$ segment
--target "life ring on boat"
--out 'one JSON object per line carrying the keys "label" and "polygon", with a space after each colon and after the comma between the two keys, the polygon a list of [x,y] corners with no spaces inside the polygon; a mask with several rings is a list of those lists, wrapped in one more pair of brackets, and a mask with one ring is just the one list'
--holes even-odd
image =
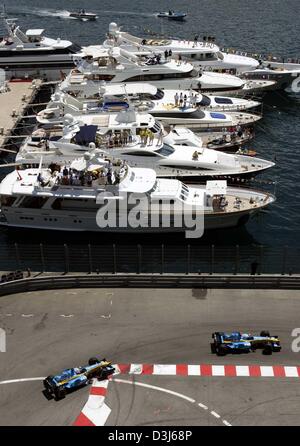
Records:
{"label": "life ring on boat", "polygon": [[298,78],[295,78],[291,85],[291,88],[292,92],[297,93],[299,93],[300,91],[300,76],[296,77]]}

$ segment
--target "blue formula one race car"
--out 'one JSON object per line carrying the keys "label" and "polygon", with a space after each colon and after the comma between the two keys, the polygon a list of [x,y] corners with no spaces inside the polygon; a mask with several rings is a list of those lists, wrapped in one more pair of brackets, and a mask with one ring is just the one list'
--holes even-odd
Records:
{"label": "blue formula one race car", "polygon": [[91,383],[93,378],[97,378],[99,380],[107,379],[109,375],[113,374],[115,370],[111,363],[104,358],[101,361],[94,357],[89,359],[88,365],[81,367],[65,369],[62,373],[54,376],[51,375],[43,380],[45,394],[49,399],[54,397],[56,401],[65,397],[67,393]]}
{"label": "blue formula one race car", "polygon": [[213,341],[211,344],[211,352],[220,356],[224,356],[229,353],[249,353],[258,349],[261,349],[263,354],[270,355],[274,352],[279,352],[281,349],[281,345],[278,336],[270,336],[269,331],[261,331],[259,336],[237,332],[226,333],[224,332],[214,332],[212,335]]}

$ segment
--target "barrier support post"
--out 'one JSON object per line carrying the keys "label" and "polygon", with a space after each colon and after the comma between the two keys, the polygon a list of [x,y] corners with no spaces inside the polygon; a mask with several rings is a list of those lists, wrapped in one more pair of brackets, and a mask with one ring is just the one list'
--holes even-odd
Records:
{"label": "barrier support post", "polygon": [[113,244],[113,274],[116,274],[117,269],[116,260],[116,246],[117,245]]}
{"label": "barrier support post", "polygon": [[161,247],[161,274],[164,274],[164,244],[162,244]]}
{"label": "barrier support post", "polygon": [[89,266],[89,274],[92,274],[93,269],[92,256],[92,251],[91,246],[92,245],[88,244],[88,250]]}
{"label": "barrier support post", "polygon": [[137,274],[140,274],[141,272],[141,261],[142,253],[141,246],[139,243],[137,246],[138,261],[137,268]]}
{"label": "barrier support post", "polygon": [[188,275],[190,272],[190,253],[191,255],[190,250],[190,244],[188,244],[187,247],[187,265],[186,274]]}
{"label": "barrier support post", "polygon": [[45,266],[45,261],[44,252],[43,245],[44,244],[40,243],[40,253],[41,261],[42,269],[42,273],[44,273],[46,269]]}
{"label": "barrier support post", "polygon": [[215,246],[213,245],[211,245],[211,260],[210,271],[210,275],[212,275],[214,271],[214,267],[215,255]]}
{"label": "barrier support post", "polygon": [[239,273],[240,269],[240,258],[239,245],[236,245],[235,266],[235,270],[234,274],[237,275]]}
{"label": "barrier support post", "polygon": [[64,244],[64,249],[65,265],[65,272],[66,274],[69,273],[69,250],[67,244]]}

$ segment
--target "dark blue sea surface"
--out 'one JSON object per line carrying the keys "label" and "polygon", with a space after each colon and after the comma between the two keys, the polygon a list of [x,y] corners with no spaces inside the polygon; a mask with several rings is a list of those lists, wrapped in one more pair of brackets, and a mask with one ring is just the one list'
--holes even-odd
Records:
{"label": "dark blue sea surface", "polygon": [[[300,0],[250,0],[211,0],[169,1],[163,0],[150,2],[133,0],[129,1],[121,0],[84,0],[65,1],[51,0],[49,8],[42,6],[39,0],[12,0],[6,5],[9,16],[18,18],[22,28],[45,28],[47,36],[66,38],[81,45],[96,44],[102,43],[110,22],[114,21],[130,32],[141,36],[150,32],[186,39],[204,35],[215,35],[218,45],[242,50],[291,57],[300,57]],[[300,143],[300,95],[278,92],[266,97],[264,105],[264,119],[256,126],[256,137],[251,146],[262,157],[276,161],[276,167],[257,179],[276,181],[276,186],[267,186],[254,183],[252,187],[267,187],[272,193],[275,189],[277,202],[255,217],[243,228],[215,232],[207,234],[199,241],[189,243],[224,245],[264,245],[278,248],[286,245],[296,249],[300,248]],[[24,237],[22,232],[7,231],[1,230],[0,241],[4,251],[8,249],[8,244],[15,240],[27,243],[45,241],[51,243],[54,237],[50,234],[34,232]],[[103,235],[79,235],[65,234],[55,235],[55,242],[101,243]],[[157,18],[155,12],[171,9],[188,12],[187,20],[181,23]],[[82,8],[100,16],[96,22],[82,22],[68,18],[68,12]],[[171,238],[173,243],[180,245],[187,242],[181,237]],[[164,238],[152,236],[151,243],[161,243]],[[138,237],[130,237],[130,243],[140,243]],[[109,241],[113,243],[114,237],[109,235]]]}

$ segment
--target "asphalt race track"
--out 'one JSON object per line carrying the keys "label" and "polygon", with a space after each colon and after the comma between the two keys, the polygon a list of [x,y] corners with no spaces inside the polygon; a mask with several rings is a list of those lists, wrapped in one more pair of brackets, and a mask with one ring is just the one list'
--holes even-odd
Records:
{"label": "asphalt race track", "polygon": [[[0,327],[6,331],[6,353],[0,353],[0,425],[73,425],[88,400],[91,389],[87,387],[74,392],[61,401],[47,400],[42,392],[42,377],[60,372],[63,368],[84,365],[91,356],[105,357],[120,366],[119,371],[108,383],[101,400],[102,414],[96,423],[113,426],[132,425],[300,425],[300,370],[293,367],[300,365],[299,354],[291,350],[291,331],[300,325],[300,291],[219,290],[195,290],[83,289],[85,290],[48,291],[0,297]],[[210,353],[211,332],[236,330],[255,333],[265,330],[280,337],[283,351],[266,357],[259,351],[249,354],[218,357]],[[258,370],[254,365],[263,366],[256,376],[193,376],[193,371],[199,370],[199,365],[204,365],[201,370],[215,370],[221,375],[223,370],[232,370],[227,365],[245,366],[239,369]],[[273,375],[268,372],[279,364],[289,371],[288,377]],[[209,367],[210,364],[227,367]]]}

